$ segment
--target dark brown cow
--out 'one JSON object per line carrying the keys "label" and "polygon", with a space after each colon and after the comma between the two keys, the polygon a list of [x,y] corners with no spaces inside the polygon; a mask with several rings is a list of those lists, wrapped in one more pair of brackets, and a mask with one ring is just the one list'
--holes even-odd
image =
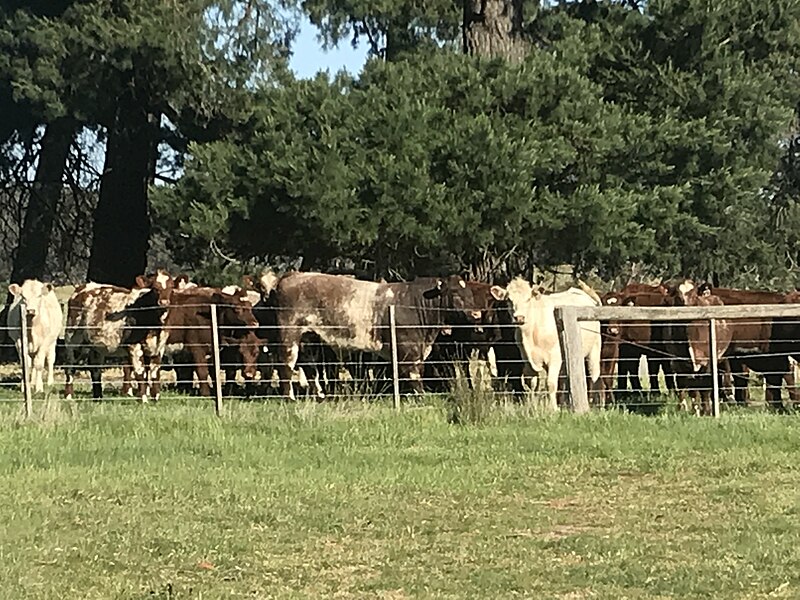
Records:
{"label": "dark brown cow", "polygon": [[92,379],[93,398],[99,399],[103,397],[101,371],[107,357],[126,357],[138,385],[138,395],[145,402],[149,396],[157,400],[160,389],[158,373],[164,349],[163,320],[170,301],[173,283],[168,273],[160,271],[150,276],[137,277],[138,288],[131,290],[114,286],[89,283],[78,287],[68,301],[67,321],[65,336],[65,371],[66,377],[65,396],[72,399],[74,391],[73,381],[78,359],[87,362]]}
{"label": "dark brown cow", "polygon": [[474,313],[468,318],[464,316],[456,318],[451,327],[440,333],[435,342],[432,351],[425,364],[425,384],[427,389],[436,392],[446,392],[450,382],[455,376],[456,366],[460,366],[465,374],[469,372],[468,366],[471,356],[486,362],[493,377],[497,375],[495,359],[495,346],[501,339],[496,308],[497,300],[491,295],[491,284],[469,281],[465,283],[472,293],[474,309],[481,314],[476,320],[478,313]]}
{"label": "dark brown cow", "polygon": [[[642,388],[638,373],[639,362],[643,355],[647,359],[651,391],[659,391],[658,374],[660,369],[664,371],[668,389],[674,388],[674,380],[671,375],[672,371],[664,345],[664,328],[661,324],[637,321],[612,321],[603,325],[603,347],[601,357],[601,377],[605,387],[610,388],[615,366],[617,370],[616,393],[626,393],[629,381],[634,393],[642,393]],[[631,284],[617,292],[611,292],[602,298],[604,306],[641,306],[650,307],[664,305],[665,292],[662,287],[643,284]]]}
{"label": "dark brown cow", "polygon": [[[176,357],[179,361],[189,357],[199,380],[199,393],[202,397],[211,395],[209,364],[212,360],[213,340],[211,325],[211,305],[217,305],[218,328],[221,351],[230,357],[226,350],[232,347],[235,351],[234,355],[241,361],[243,377],[250,382],[257,376],[257,365],[262,343],[255,333],[258,325],[247,299],[227,294],[213,288],[194,287],[173,291],[170,307],[164,325],[164,330],[167,334],[166,351]],[[187,384],[187,370],[178,370],[180,383]]]}
{"label": "dark brown cow", "polygon": [[415,392],[422,392],[422,368],[437,336],[443,329],[463,318],[473,325],[482,317],[476,308],[471,289],[462,278],[455,276],[444,278],[424,278],[406,283],[380,283],[358,280],[351,277],[318,273],[290,272],[274,282],[274,290],[269,290],[279,330],[279,353],[283,391],[288,396],[294,398],[291,376],[298,359],[304,334],[313,333],[338,352],[365,351],[377,354],[386,360],[391,358],[392,348],[389,321],[390,306],[395,306],[397,351],[401,379],[406,380]]}

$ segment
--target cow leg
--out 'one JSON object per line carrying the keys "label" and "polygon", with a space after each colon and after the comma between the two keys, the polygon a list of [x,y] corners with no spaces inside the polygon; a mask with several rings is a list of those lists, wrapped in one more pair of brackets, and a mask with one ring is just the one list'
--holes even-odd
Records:
{"label": "cow leg", "polygon": [[603,342],[601,349],[600,376],[603,398],[603,404],[606,404],[606,398],[610,398],[613,402],[613,387],[614,371],[617,366],[619,351],[619,342],[615,340],[608,340]]}
{"label": "cow leg", "polygon": [[547,379],[548,395],[549,409],[555,413],[558,409],[558,404],[557,400],[558,394],[558,389],[562,364],[562,360],[560,356],[556,358],[553,358],[547,366]]}
{"label": "cow leg", "polygon": [[150,357],[150,367],[149,371],[150,387],[150,393],[153,400],[157,402],[160,398],[161,382],[160,383],[161,356],[155,355]]}
{"label": "cow leg", "polygon": [[48,389],[52,388],[54,381],[54,369],[56,358],[56,344],[53,344],[49,350],[47,354],[47,385]]}
{"label": "cow leg", "polygon": [[782,382],[784,378],[790,371],[790,366],[788,356],[780,354],[771,358],[768,367],[764,369],[763,373],[766,384],[765,396],[765,400],[769,407],[778,412],[785,412],[785,408],[782,401],[781,392]]}
{"label": "cow leg", "polygon": [[103,398],[102,381],[102,360],[100,358],[97,364],[89,368],[92,384],[92,395],[95,400],[99,400]]}
{"label": "cow leg", "polygon": [[191,352],[194,363],[199,385],[198,396],[205,397],[211,397],[211,387],[209,383],[210,372],[205,347],[200,345],[194,345]]}
{"label": "cow leg", "polygon": [[406,380],[412,393],[417,394],[424,394],[423,381],[422,375],[423,369],[423,365],[422,361],[412,361],[414,362],[404,361],[400,363],[398,371],[401,381]]}
{"label": "cow leg", "polygon": [[594,405],[603,408],[605,405],[605,395],[602,388],[600,355],[601,349],[598,344],[597,347],[592,349],[587,359],[587,368],[590,384],[589,390]]}
{"label": "cow leg", "polygon": [[279,354],[280,358],[279,370],[280,383],[283,395],[291,400],[295,400],[295,395],[293,387],[292,379],[299,356],[300,348],[300,344],[299,340],[292,340],[288,341],[284,339],[280,346]]}
{"label": "cow leg", "polygon": [[785,374],[783,378],[787,388],[791,408],[796,408],[800,399],[800,395],[798,392],[794,365],[790,365],[789,371]]}
{"label": "cow leg", "polygon": [[743,362],[739,359],[733,358],[729,358],[728,362],[730,366],[734,400],[738,405],[746,406],[749,402],[749,392],[748,388],[749,380],[749,373]]}
{"label": "cow leg", "polygon": [[140,344],[133,344],[128,350],[130,362],[137,385],[138,395],[142,402],[147,402],[147,383],[145,361],[143,349]]}
{"label": "cow leg", "polygon": [[74,383],[75,361],[75,357],[72,342],[70,339],[65,339],[64,359],[65,363],[64,367],[65,377],[64,396],[66,400],[72,400],[74,393]]}
{"label": "cow leg", "polygon": [[39,349],[32,361],[33,365],[32,372],[32,383],[35,393],[42,393],[44,389],[43,381],[44,369],[45,369],[46,353]]}
{"label": "cow leg", "polygon": [[133,386],[133,372],[130,364],[127,363],[122,366],[123,374],[122,395],[129,396],[133,397],[135,394]]}

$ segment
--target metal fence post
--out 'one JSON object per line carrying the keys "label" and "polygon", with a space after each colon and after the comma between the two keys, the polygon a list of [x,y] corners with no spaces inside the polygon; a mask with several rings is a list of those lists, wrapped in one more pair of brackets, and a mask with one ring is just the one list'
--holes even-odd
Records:
{"label": "metal fence post", "polygon": [[716,329],[717,321],[715,318],[709,318],[709,335],[710,357],[710,367],[712,379],[712,397],[713,401],[712,408],[712,414],[715,418],[720,416],[720,401],[719,378],[719,369],[717,351],[717,333]]}
{"label": "metal fence post", "polygon": [[222,388],[221,377],[220,350],[218,326],[217,304],[211,304],[211,320],[212,334],[213,356],[214,377],[215,385],[215,411],[217,416],[221,416],[222,406]]}
{"label": "metal fence post", "polygon": [[563,362],[566,369],[568,385],[567,386],[571,411],[579,414],[588,412],[589,408],[585,369],[582,348],[582,341],[576,308],[571,306],[555,307],[554,314],[557,327]]}
{"label": "metal fence post", "polygon": [[392,365],[393,377],[393,402],[395,410],[400,408],[400,402],[399,369],[397,343],[395,306],[390,304],[389,311]]}
{"label": "metal fence post", "polygon": [[24,398],[26,418],[31,418],[32,414],[32,392],[30,379],[31,375],[29,367],[29,349],[27,319],[27,308],[25,302],[23,300],[17,305],[20,312],[20,326],[21,330],[20,351],[20,359],[22,370],[22,382]]}

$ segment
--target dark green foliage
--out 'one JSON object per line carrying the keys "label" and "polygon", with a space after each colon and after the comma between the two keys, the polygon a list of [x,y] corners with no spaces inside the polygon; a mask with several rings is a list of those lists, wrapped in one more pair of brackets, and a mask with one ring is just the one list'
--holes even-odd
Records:
{"label": "dark green foliage", "polygon": [[[767,279],[784,276],[784,259],[776,260],[774,234],[763,191],[777,163],[779,138],[790,122],[792,108],[779,77],[762,63],[782,64],[783,46],[747,55],[750,41],[722,43],[750,12],[704,12],[699,4],[650,4],[648,16],[615,4],[574,3],[542,12],[531,32],[543,45],[519,65],[473,60],[449,51],[418,52],[397,63],[369,62],[360,77],[296,82],[263,93],[253,119],[229,139],[210,146],[194,146],[184,179],[174,190],[165,190],[158,211],[190,237],[180,242],[202,264],[211,239],[242,259],[303,255],[305,268],[321,268],[338,256],[373,268],[375,275],[397,272],[404,276],[473,267],[488,253],[495,256],[514,249],[527,262],[543,267],[567,263],[611,277],[631,262],[643,263],[654,274],[714,275],[740,284],[743,274]],[[775,39],[771,27],[784,36],[780,23],[771,22],[747,34],[753,39]],[[710,32],[689,45],[684,38],[699,23]]]}

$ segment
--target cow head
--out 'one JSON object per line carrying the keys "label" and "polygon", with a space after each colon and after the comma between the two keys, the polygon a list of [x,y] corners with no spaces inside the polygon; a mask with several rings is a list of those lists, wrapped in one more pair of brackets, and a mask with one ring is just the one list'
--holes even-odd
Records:
{"label": "cow head", "polygon": [[472,290],[461,276],[454,275],[446,278],[436,279],[434,286],[423,291],[422,296],[427,300],[440,299],[443,307],[455,313],[457,317],[464,316],[470,324],[480,322],[483,313],[476,305]]}
{"label": "cow head", "polygon": [[38,313],[42,299],[53,292],[53,286],[49,283],[44,283],[34,279],[29,279],[24,281],[22,285],[12,283],[7,290],[14,296],[14,303],[25,302],[26,316],[30,320],[36,317]]}
{"label": "cow head", "polygon": [[262,351],[262,343],[255,333],[258,323],[252,312],[252,308],[246,298],[242,299],[237,296],[223,293],[214,294],[212,301],[218,305],[218,323],[220,331],[222,345],[234,347],[238,352],[241,358],[242,373],[245,379],[252,380],[256,378],[259,358]]}
{"label": "cow head", "polygon": [[189,275],[182,273],[174,277],[174,289],[179,290],[189,289],[197,287],[197,283],[191,282]]}
{"label": "cow head", "polygon": [[157,304],[163,307],[169,307],[172,291],[175,287],[175,281],[169,273],[162,269],[158,269],[155,273],[137,276],[136,281],[135,289],[144,289],[148,288],[154,291],[157,299]]}
{"label": "cow head", "polygon": [[531,285],[524,278],[518,277],[509,283],[507,287],[503,288],[499,286],[492,286],[491,293],[496,300],[509,302],[509,307],[513,316],[514,322],[520,325],[524,324],[529,314],[532,303],[541,298],[541,291],[533,289]]}

